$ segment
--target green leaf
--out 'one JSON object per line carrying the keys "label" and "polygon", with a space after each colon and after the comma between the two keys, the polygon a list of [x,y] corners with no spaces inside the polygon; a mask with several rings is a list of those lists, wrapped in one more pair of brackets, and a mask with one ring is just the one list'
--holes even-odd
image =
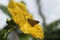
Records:
{"label": "green leaf", "polygon": [[60,22],[60,20],[56,20],[58,21],[55,21],[48,25],[46,27],[47,30],[45,32],[45,38],[46,40],[49,39],[47,40],[51,39],[55,39],[60,38],[60,29],[57,29],[57,27]]}
{"label": "green leaf", "polygon": [[0,40],[7,40],[4,38],[3,37],[5,33],[5,30],[3,29],[1,30],[0,31]]}
{"label": "green leaf", "polygon": [[22,33],[20,34],[19,35],[19,39],[22,40],[29,40],[29,39],[31,36],[27,34]]}
{"label": "green leaf", "polygon": [[20,2],[26,5],[25,2],[22,1]]}
{"label": "green leaf", "polygon": [[6,14],[11,17],[11,16],[6,6],[2,5],[0,5],[0,9]]}

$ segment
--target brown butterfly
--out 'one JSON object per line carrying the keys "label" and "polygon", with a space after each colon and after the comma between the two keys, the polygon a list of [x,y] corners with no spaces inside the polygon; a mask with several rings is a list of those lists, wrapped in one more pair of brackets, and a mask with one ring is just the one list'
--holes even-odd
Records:
{"label": "brown butterfly", "polygon": [[31,26],[33,26],[39,23],[39,21],[30,19],[28,17],[28,22],[29,22]]}

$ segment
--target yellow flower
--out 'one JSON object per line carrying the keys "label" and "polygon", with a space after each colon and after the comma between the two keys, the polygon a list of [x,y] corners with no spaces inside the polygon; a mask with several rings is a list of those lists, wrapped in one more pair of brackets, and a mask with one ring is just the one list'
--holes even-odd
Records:
{"label": "yellow flower", "polygon": [[10,0],[9,4],[8,5],[8,10],[10,13],[12,17],[12,18],[16,24],[18,24],[20,29],[23,33],[32,35],[34,37],[38,38],[43,39],[44,37],[43,31],[41,25],[38,24],[39,22],[33,19],[32,15],[30,14],[29,13],[27,10],[26,6],[22,3],[20,2],[15,2],[12,0]]}

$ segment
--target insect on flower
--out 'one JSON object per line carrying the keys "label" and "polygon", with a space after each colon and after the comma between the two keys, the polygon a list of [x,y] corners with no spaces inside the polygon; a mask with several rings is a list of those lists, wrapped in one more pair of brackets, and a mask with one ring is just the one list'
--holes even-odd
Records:
{"label": "insect on flower", "polygon": [[38,38],[43,39],[44,37],[44,33],[42,28],[40,24],[39,23],[38,25],[39,21],[34,20],[32,16],[27,10],[26,5],[22,4],[24,3],[18,2],[13,1],[15,0],[10,0],[10,1],[7,8],[8,8],[8,10],[10,13],[12,17],[12,18],[16,24],[18,24],[21,31],[25,34],[29,34],[36,38]]}

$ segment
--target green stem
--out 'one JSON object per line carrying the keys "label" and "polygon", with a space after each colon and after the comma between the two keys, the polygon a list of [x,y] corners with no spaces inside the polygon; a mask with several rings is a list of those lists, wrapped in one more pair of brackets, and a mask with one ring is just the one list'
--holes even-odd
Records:
{"label": "green stem", "polygon": [[7,39],[8,34],[17,28],[18,27],[15,27],[10,29],[6,32],[5,33],[5,34],[3,38]]}

